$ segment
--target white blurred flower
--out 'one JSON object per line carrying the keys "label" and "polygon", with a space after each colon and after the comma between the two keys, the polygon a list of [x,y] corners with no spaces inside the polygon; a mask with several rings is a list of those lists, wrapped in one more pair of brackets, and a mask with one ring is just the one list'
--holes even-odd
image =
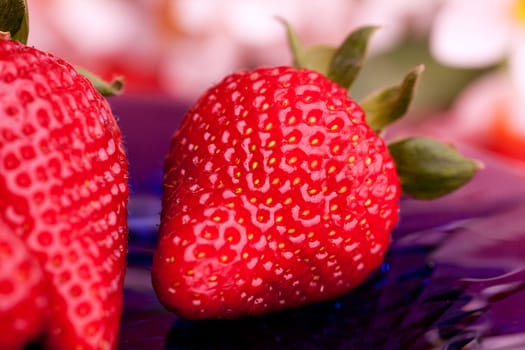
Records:
{"label": "white blurred flower", "polygon": [[500,70],[485,75],[478,79],[465,89],[458,97],[451,111],[449,121],[451,125],[442,129],[459,139],[490,150],[513,159],[525,162],[525,105],[519,91],[515,86],[512,78],[507,71]]}
{"label": "white blurred flower", "polygon": [[520,97],[519,92],[513,85],[512,78],[505,72],[500,71],[494,73],[488,74],[477,80],[465,89],[458,97],[453,109],[457,129],[461,130],[465,135],[489,135],[493,130],[495,123],[503,123],[509,127],[514,133],[523,135],[525,141],[525,105]]}
{"label": "white blurred flower", "polygon": [[206,88],[234,70],[261,65],[276,65],[291,63],[283,26],[275,17],[281,17],[292,25],[305,45],[326,44],[337,45],[352,30],[361,25],[376,25],[382,28],[374,34],[370,49],[372,54],[391,48],[409,34],[427,31],[439,0],[325,0],[139,0],[31,0],[29,8],[31,12],[31,25],[30,44],[55,53],[71,61],[98,71],[106,66],[115,66],[133,75],[134,71],[156,77],[160,83],[159,90],[182,99],[193,99]]}
{"label": "white blurred flower", "polygon": [[[165,0],[168,5],[170,17],[183,34],[174,38],[168,55],[164,61],[162,77],[167,90],[179,96],[192,99],[208,86],[233,70],[259,65],[271,65],[286,64],[291,61],[282,24],[275,19],[277,15],[290,23],[306,45],[325,44],[337,45],[351,30],[363,25],[376,25],[380,27],[372,40],[370,50],[374,53],[391,48],[410,33],[428,32],[432,18],[439,0],[338,0],[317,1],[312,0]],[[193,50],[185,53],[185,48]]]}
{"label": "white blurred flower", "polygon": [[498,63],[508,58],[508,68],[516,86],[525,95],[525,0],[446,0],[436,18],[431,34],[430,42],[433,54],[441,62],[449,65],[461,67],[484,67]]}
{"label": "white blurred flower", "polygon": [[448,65],[466,68],[480,68],[502,63],[507,63],[493,73],[486,75],[475,81],[459,96],[453,109],[455,129],[465,138],[484,145],[500,152],[525,161],[525,152],[522,148],[525,142],[525,0],[446,0],[436,18],[430,37],[431,50],[437,60]]}
{"label": "white blurred flower", "polygon": [[356,0],[328,0],[322,3],[314,0],[210,0],[168,0],[171,4],[173,21],[177,22],[183,31],[191,35],[200,34],[210,35],[217,34],[223,34],[239,45],[256,46],[268,46],[283,41],[283,26],[276,20],[277,16],[282,17],[294,25],[298,31],[310,34],[316,33],[324,37],[338,31],[349,23],[350,11],[355,5]]}
{"label": "white blurred flower", "polygon": [[286,43],[284,27],[276,18],[280,17],[290,22],[303,40],[310,43],[329,42],[337,42],[343,36],[334,38],[335,33],[344,34],[350,23],[350,10],[356,0],[328,0],[324,2],[309,0],[189,0],[165,0],[169,5],[171,21],[176,24],[180,32],[174,36],[163,62],[161,74],[164,88],[170,93],[184,99],[193,99],[206,88],[234,70],[251,66],[285,64],[291,61]]}
{"label": "white blurred flower", "polygon": [[388,0],[365,0],[357,3],[350,19],[353,26],[372,25],[378,25],[379,29],[375,35],[371,43],[371,51],[375,52],[387,50],[392,47],[408,35],[417,37],[426,35],[429,31],[434,17],[441,0],[398,0],[394,1]]}
{"label": "white blurred flower", "polygon": [[[72,56],[86,57],[96,59],[102,57],[107,57],[121,52],[132,46],[140,36],[141,15],[135,9],[121,0],[52,0],[43,2],[37,1],[29,4],[31,24],[30,42],[36,43],[40,47],[60,54],[67,48]],[[32,23],[34,17],[37,23]]]}

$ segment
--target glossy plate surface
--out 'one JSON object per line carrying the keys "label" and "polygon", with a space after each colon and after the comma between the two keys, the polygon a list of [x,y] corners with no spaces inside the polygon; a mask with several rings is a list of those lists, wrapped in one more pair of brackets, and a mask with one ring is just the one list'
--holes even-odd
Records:
{"label": "glossy plate surface", "polygon": [[336,300],[256,318],[233,321],[186,321],[166,311],[157,301],[150,283],[149,268],[157,234],[160,206],[162,163],[172,133],[180,123],[186,107],[169,101],[119,97],[110,101],[122,127],[130,158],[132,194],[130,204],[130,251],[125,293],[125,308],[122,323],[119,349],[135,350],[176,349],[485,349],[525,349],[525,169],[502,161],[474,149],[462,148],[463,152],[483,162],[485,167],[468,186],[445,198],[429,202],[403,199],[401,203],[401,220],[393,235],[393,243],[383,266],[365,284]]}

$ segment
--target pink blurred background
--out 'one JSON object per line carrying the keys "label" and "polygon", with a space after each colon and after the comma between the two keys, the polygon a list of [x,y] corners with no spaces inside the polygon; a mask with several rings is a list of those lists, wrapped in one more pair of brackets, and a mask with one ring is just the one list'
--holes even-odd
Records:
{"label": "pink blurred background", "polygon": [[276,17],[282,17],[291,23],[305,44],[326,43],[336,45],[353,29],[364,24],[380,25],[380,29],[373,37],[369,51],[370,61],[366,64],[358,82],[351,92],[351,96],[358,100],[377,88],[398,82],[410,68],[420,63],[426,66],[413,106],[405,123],[408,128],[435,135],[445,140],[472,144],[519,164],[525,164],[525,0],[397,0],[279,0],[30,0],[30,44],[63,57],[72,63],[89,69],[107,78],[123,74],[127,82],[125,94],[128,98],[154,97],[190,104],[209,86],[234,70],[257,66],[291,64],[284,31]]}

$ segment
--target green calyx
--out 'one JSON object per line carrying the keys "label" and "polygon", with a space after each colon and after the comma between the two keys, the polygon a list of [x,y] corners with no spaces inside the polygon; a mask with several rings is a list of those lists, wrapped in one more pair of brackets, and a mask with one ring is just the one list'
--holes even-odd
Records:
{"label": "green calyx", "polygon": [[360,103],[367,116],[367,122],[376,133],[380,133],[390,124],[404,116],[408,110],[414,94],[415,86],[420,76],[424,69],[424,66],[420,65],[411,70],[404,78],[402,82],[396,85],[383,89],[364,98]]}
{"label": "green calyx", "polygon": [[27,42],[29,31],[27,1],[25,0],[0,0],[0,33],[2,38],[8,38],[19,41],[26,44]]}
{"label": "green calyx", "polygon": [[368,46],[368,42],[372,34],[376,31],[377,27],[370,27],[359,28],[350,34],[336,50],[331,58],[327,74],[328,78],[334,81],[340,85],[349,89],[356,78],[364,63],[365,55]]}
{"label": "green calyx", "polygon": [[[0,0],[0,39],[9,39],[18,41],[26,45],[27,43],[29,32],[29,24],[27,0]],[[119,94],[123,91],[124,82],[122,77],[119,77],[109,82],[105,81],[93,73],[85,69],[77,67],[77,71],[81,74],[87,77],[97,90],[104,96],[110,96]]]}
{"label": "green calyx", "polygon": [[[389,151],[395,162],[402,189],[405,194],[418,199],[432,199],[440,197],[456,190],[468,182],[482,166],[478,162],[463,156],[451,146],[428,138],[415,137],[394,142],[388,145]],[[368,26],[359,28],[349,34],[338,47],[320,45],[311,47],[304,47],[289,24],[281,20],[285,26],[289,45],[292,53],[293,65],[298,68],[306,68],[318,71],[349,91],[364,63],[369,40],[378,27]],[[407,112],[414,95],[416,84],[425,67],[421,65],[410,70],[400,83],[380,90],[365,97],[359,104],[365,112],[367,123],[379,136],[387,126],[398,120]]]}
{"label": "green calyx", "polygon": [[394,159],[403,192],[419,199],[433,199],[447,194],[466,184],[482,166],[479,162],[467,158],[461,155],[453,146],[444,144],[429,138],[413,137],[388,144],[389,151]]}

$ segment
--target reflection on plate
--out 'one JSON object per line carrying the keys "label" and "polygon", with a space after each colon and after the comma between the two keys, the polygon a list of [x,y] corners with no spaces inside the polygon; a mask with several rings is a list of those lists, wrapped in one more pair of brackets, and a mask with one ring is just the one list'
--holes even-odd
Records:
{"label": "reflection on plate", "polygon": [[[467,147],[462,151],[484,162],[486,167],[468,186],[440,200],[426,202],[404,199],[401,203],[401,220],[393,235],[393,244],[382,267],[363,285],[335,300],[255,318],[232,321],[190,321],[181,319],[163,309],[157,301],[150,283],[149,268],[156,238],[160,206],[160,181],[163,153],[184,111],[183,107],[164,102],[141,101],[137,106],[125,99],[112,101],[113,108],[120,120],[127,141],[130,158],[132,193],[130,208],[130,251],[125,293],[125,308],[122,323],[119,349],[371,349],[525,349],[525,172]],[[154,147],[147,144],[151,138],[156,142]]]}

